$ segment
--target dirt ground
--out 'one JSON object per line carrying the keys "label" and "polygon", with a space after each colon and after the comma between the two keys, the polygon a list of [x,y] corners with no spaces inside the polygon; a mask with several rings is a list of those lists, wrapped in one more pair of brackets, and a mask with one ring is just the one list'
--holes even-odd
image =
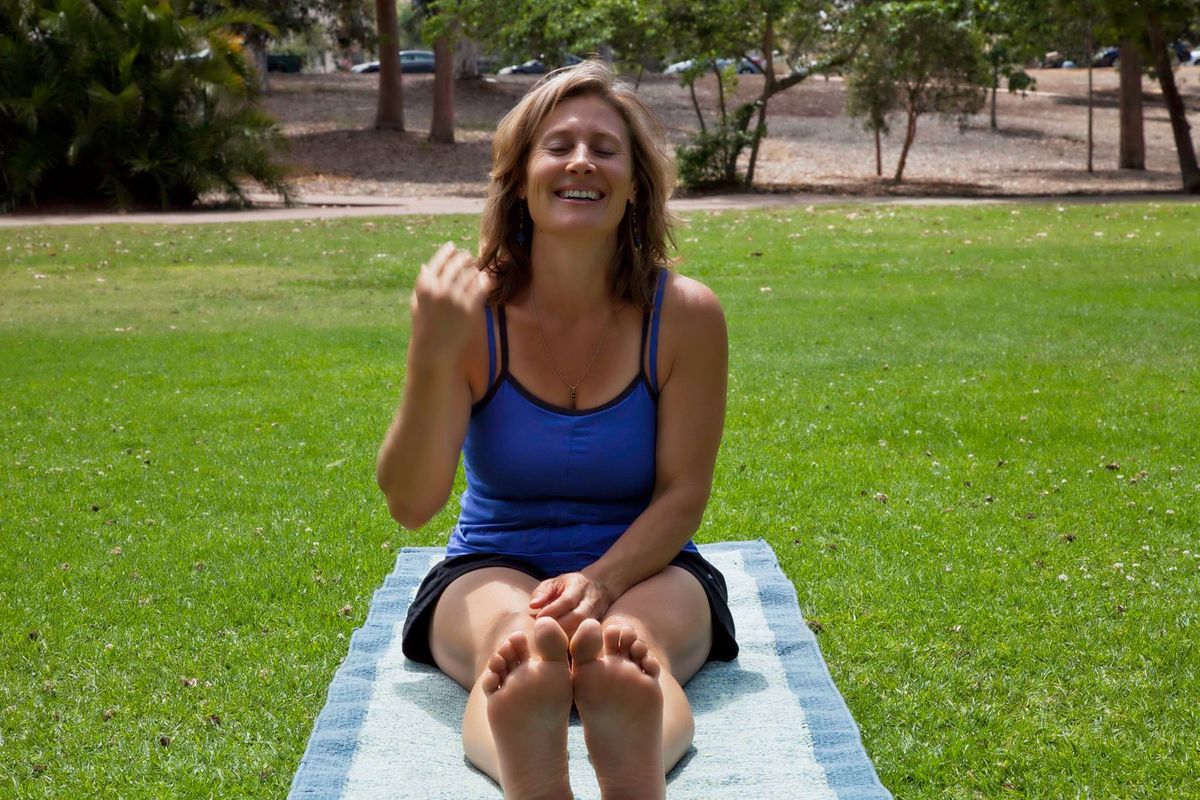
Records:
{"label": "dirt ground", "polygon": [[[1086,70],[1036,70],[1037,90],[1022,97],[1001,92],[998,98],[998,130],[991,130],[987,108],[960,127],[958,120],[922,117],[901,186],[875,176],[873,138],[845,113],[844,82],[814,77],[770,100],[768,134],[760,152],[754,184],[757,190],[862,195],[978,196],[1108,194],[1178,191],[1180,181],[1171,128],[1156,82],[1144,81],[1147,171],[1116,170],[1118,127],[1116,70],[1095,70],[1095,173],[1086,172]],[[278,119],[289,141],[299,194],[366,195],[388,197],[443,195],[478,197],[485,195],[492,132],[498,121],[536,79],[529,75],[457,82],[456,91],[457,145],[438,145],[427,142],[433,76],[404,77],[405,132],[373,131],[377,79],[371,75],[330,74],[326,75],[273,75],[266,109]],[[681,143],[699,126],[687,92],[670,76],[646,76],[638,90],[663,119],[671,143]],[[1190,65],[1176,72],[1193,126],[1200,125],[1200,67]],[[883,144],[885,177],[894,171],[902,142],[903,119],[897,118]],[[715,78],[698,83],[699,104],[711,120],[716,108]],[[757,95],[762,76],[740,76],[738,98]]]}

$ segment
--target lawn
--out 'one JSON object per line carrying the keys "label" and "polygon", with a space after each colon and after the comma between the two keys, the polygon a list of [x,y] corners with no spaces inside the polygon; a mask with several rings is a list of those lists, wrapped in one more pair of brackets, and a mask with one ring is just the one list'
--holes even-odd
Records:
{"label": "lawn", "polygon": [[[679,237],[685,272],[709,283],[722,298],[730,325],[732,366],[727,432],[700,541],[763,537],[777,550],[884,783],[900,798],[1200,798],[1200,352],[1200,206],[1144,203],[1098,206],[848,207],[694,215]],[[453,507],[415,534],[397,530],[373,482],[374,456],[403,384],[407,291],[418,265],[440,240],[472,241],[475,220],[452,217],[165,226],[0,230],[0,537],[0,795],[22,797],[283,796],[334,672],[399,546],[444,543]]]}

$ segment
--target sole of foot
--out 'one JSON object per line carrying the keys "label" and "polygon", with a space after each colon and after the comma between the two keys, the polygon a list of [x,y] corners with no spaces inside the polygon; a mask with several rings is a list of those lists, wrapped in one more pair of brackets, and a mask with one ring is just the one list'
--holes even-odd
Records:
{"label": "sole of foot", "polygon": [[502,789],[507,800],[555,800],[572,797],[567,769],[567,726],[572,703],[573,687],[567,659],[568,641],[566,634],[555,620],[547,618],[536,620],[531,643],[524,632],[513,633],[498,646],[480,680],[487,699],[487,714],[498,756]]}
{"label": "sole of foot", "polygon": [[587,620],[579,627],[571,641],[572,669],[575,702],[584,730],[585,740],[604,800],[658,800],[666,795],[662,749],[663,694],[659,683],[660,664],[631,626],[610,625],[603,630],[596,620]]}

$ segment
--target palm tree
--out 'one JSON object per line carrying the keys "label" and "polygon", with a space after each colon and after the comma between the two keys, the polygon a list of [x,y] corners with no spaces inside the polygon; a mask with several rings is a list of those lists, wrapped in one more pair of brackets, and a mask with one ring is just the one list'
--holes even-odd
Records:
{"label": "palm tree", "polygon": [[0,164],[1,205],[8,208],[50,199],[87,200],[104,199],[122,207],[152,203],[163,207],[189,205],[205,194],[216,190],[246,202],[240,181],[248,176],[288,200],[290,190],[274,157],[283,149],[284,140],[273,121],[257,108],[253,77],[232,28],[236,25],[269,28],[259,15],[232,11],[205,19],[183,15],[165,0],[39,0],[29,3],[6,5],[0,21]]}

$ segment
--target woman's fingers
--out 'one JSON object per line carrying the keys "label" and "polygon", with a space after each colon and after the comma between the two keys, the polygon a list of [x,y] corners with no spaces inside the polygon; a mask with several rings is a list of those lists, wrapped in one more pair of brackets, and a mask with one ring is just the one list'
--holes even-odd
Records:
{"label": "woman's fingers", "polygon": [[539,584],[531,594],[530,608],[536,610],[541,608],[558,596],[560,590],[558,579],[548,579]]}

